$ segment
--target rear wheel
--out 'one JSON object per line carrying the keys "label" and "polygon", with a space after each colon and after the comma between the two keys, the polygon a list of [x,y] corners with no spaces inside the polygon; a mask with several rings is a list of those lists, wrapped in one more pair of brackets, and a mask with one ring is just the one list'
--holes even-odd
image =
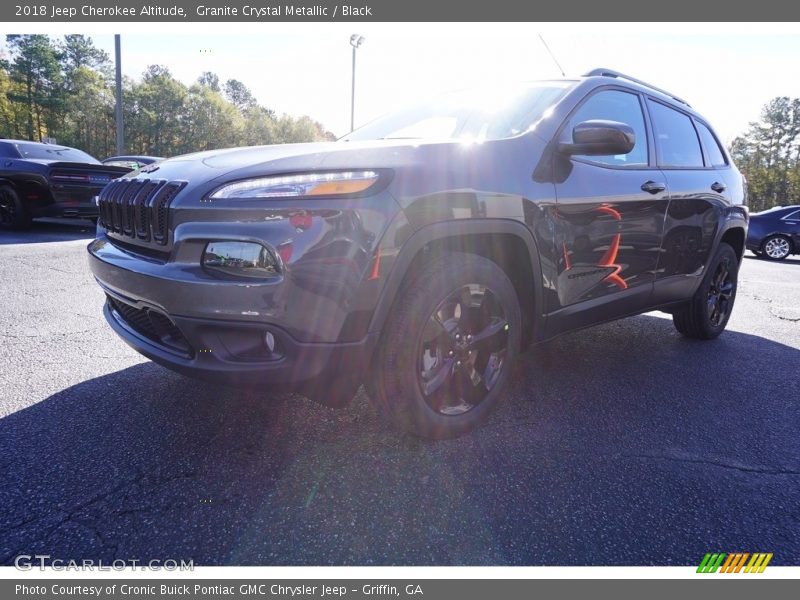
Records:
{"label": "rear wheel", "polygon": [[13,188],[7,185],[0,186],[0,228],[18,230],[26,229],[30,227],[32,219],[20,200],[19,196]]}
{"label": "rear wheel", "polygon": [[469,431],[485,420],[500,398],[510,376],[511,366],[519,351],[521,322],[520,307],[513,284],[496,263],[476,255],[453,253],[425,267],[412,285],[400,294],[385,329],[368,387],[375,402],[397,425],[416,435],[427,438],[450,438]]}
{"label": "rear wheel", "polygon": [[767,237],[762,245],[762,247],[764,256],[771,260],[783,260],[788,257],[791,252],[791,243],[789,239],[784,236],[778,235]]}
{"label": "rear wheel", "polygon": [[684,336],[697,339],[712,339],[717,337],[725,328],[732,312],[737,289],[739,264],[736,253],[731,246],[721,242],[697,291],[687,305],[673,311],[673,321],[676,328]]}

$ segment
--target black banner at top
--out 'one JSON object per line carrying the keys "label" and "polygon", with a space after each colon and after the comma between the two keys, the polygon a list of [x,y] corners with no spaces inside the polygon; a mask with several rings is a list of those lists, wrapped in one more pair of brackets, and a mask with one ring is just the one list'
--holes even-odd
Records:
{"label": "black banner at top", "polygon": [[151,0],[146,2],[135,0],[106,1],[102,0],[19,1],[0,4],[0,19],[5,22],[149,22],[166,21],[189,22],[350,22],[366,21],[381,22],[555,22],[559,21],[588,22],[702,21],[710,24],[709,33],[719,32],[720,28],[711,26],[711,22],[733,22],[737,21],[780,22],[800,20],[800,4],[778,0],[761,0],[755,3],[739,3],[720,1],[673,0],[656,2],[625,0],[555,2],[538,0],[437,1],[427,0],[354,0],[350,2],[328,2],[321,0],[280,2],[276,0]]}

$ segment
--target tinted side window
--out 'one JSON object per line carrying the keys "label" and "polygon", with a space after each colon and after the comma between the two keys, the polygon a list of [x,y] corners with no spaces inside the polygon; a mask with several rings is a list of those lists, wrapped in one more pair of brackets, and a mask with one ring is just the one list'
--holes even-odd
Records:
{"label": "tinted side window", "polygon": [[655,101],[648,100],[655,133],[658,158],[660,166],[669,167],[695,167],[700,168],[704,166],[702,153],[696,130],[690,117]]}
{"label": "tinted side window", "polygon": [[716,138],[710,130],[702,123],[696,122],[698,132],[711,162],[711,165],[717,167],[723,167],[727,164],[722,151]]}
{"label": "tinted side window", "polygon": [[636,94],[615,90],[605,90],[593,95],[579,107],[569,120],[561,135],[561,141],[572,142],[572,129],[579,123],[589,120],[608,120],[620,122],[631,126],[635,133],[635,145],[631,152],[623,155],[585,157],[593,162],[617,166],[646,166],[648,162],[647,139],[644,118],[639,98]]}

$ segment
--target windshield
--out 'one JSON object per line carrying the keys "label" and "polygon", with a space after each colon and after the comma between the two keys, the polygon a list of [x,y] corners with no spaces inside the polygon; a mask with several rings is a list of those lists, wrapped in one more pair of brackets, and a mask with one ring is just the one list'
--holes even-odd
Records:
{"label": "windshield", "polygon": [[40,159],[95,164],[101,164],[97,160],[88,154],[79,150],[72,148],[45,144],[27,143],[18,143],[17,148],[23,158]]}
{"label": "windshield", "polygon": [[429,138],[490,140],[511,137],[527,131],[543,117],[548,108],[556,102],[573,83],[569,81],[555,81],[524,84],[518,86],[447,94],[437,99],[379,118],[343,137],[340,141],[358,141],[382,139],[420,139]]}

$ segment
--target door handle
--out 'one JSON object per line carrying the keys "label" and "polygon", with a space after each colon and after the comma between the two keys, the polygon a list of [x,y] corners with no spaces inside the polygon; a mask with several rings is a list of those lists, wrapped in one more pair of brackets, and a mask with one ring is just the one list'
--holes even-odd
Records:
{"label": "door handle", "polygon": [[719,182],[715,182],[710,186],[712,190],[718,193],[721,193],[726,189],[726,185],[723,184]]}
{"label": "door handle", "polygon": [[662,192],[666,189],[666,184],[659,182],[655,182],[650,180],[641,185],[642,190],[651,194],[656,194]]}

